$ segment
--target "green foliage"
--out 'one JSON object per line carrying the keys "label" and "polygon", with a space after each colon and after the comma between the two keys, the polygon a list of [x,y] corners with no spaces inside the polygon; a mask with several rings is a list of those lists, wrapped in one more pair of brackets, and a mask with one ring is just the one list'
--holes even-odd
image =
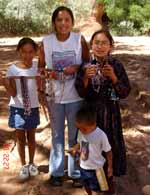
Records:
{"label": "green foliage", "polygon": [[84,16],[85,17],[89,16],[89,8],[90,4],[89,6],[89,1],[85,1],[84,3],[80,0],[75,0],[77,1],[73,0],[68,0],[68,5],[67,3],[68,7],[69,7],[71,8],[75,17],[76,18],[80,18]]}
{"label": "green foliage", "polygon": [[124,15],[124,9],[122,8],[113,7],[109,8],[107,12],[110,18],[112,19],[114,24],[118,24],[118,21],[119,23],[122,19],[123,21]]}
{"label": "green foliage", "polygon": [[130,6],[130,11],[129,16],[130,22],[131,20],[134,24],[135,29],[136,28],[140,28],[142,25],[144,17],[143,16],[143,10],[141,9],[143,9],[140,5],[136,5],[134,4]]}
{"label": "green foliage", "polygon": [[90,4],[90,0],[85,1],[85,3],[84,3],[79,0],[73,1],[75,0],[21,0],[0,0],[0,25],[1,33],[20,34],[47,33],[50,31],[51,25],[51,15],[55,8],[61,5],[65,5],[71,8],[75,16],[80,18],[83,17],[88,17],[90,13],[89,10]]}
{"label": "green foliage", "polygon": [[[0,28],[2,29],[1,33],[21,34],[28,34],[42,32],[40,33],[44,32],[43,29],[47,30],[48,26],[49,27],[47,23],[45,22],[48,17],[50,18],[49,14],[47,13],[46,6],[46,0],[39,0],[35,1],[27,0],[12,0],[5,3],[5,7],[3,10],[3,19],[0,19]],[[0,1],[4,2],[3,0]]]}
{"label": "green foliage", "polygon": [[[57,6],[63,5],[67,6],[71,8],[75,16],[76,21],[80,21],[80,19],[88,18],[90,16],[92,7],[92,0],[85,0],[87,1],[79,0],[0,0],[0,25],[1,33],[8,33],[17,35],[18,34],[30,34],[49,33],[51,26],[51,17],[52,13]],[[124,34],[128,35],[141,34],[146,34],[150,35],[150,0],[94,0],[98,3],[102,3],[105,5],[105,9],[109,17],[112,21],[110,27],[113,31],[120,35]]]}
{"label": "green foliage", "polygon": [[107,4],[110,3],[110,0],[96,0],[96,4],[97,3]]}
{"label": "green foliage", "polygon": [[149,35],[150,33],[150,0],[113,0],[111,4],[106,5],[106,10],[108,14],[109,17],[111,18],[112,22],[110,27],[118,34],[121,35],[121,34],[132,35],[146,34]]}

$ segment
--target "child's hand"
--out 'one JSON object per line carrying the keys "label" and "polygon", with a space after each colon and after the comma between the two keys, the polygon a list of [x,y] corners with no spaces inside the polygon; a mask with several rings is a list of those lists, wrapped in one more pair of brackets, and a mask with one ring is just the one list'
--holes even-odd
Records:
{"label": "child's hand", "polygon": [[114,72],[114,70],[112,66],[108,64],[104,65],[104,66],[102,70],[102,74],[105,76],[109,77],[115,85],[115,83],[116,83],[118,79],[117,78]]}
{"label": "child's hand", "polygon": [[86,69],[85,73],[85,77],[90,78],[95,75],[97,69],[97,65],[89,65]]}
{"label": "child's hand", "polygon": [[10,83],[14,82],[14,79],[12,78],[10,79],[2,76],[5,76],[1,74],[0,77],[0,83],[5,86],[6,86],[6,87],[10,85]]}
{"label": "child's hand", "polygon": [[109,177],[113,176],[113,171],[112,166],[108,166],[107,171],[108,178],[111,178]]}
{"label": "child's hand", "polygon": [[16,83],[14,78],[10,78],[6,77],[2,78],[4,77],[1,77],[2,81],[2,85],[6,88],[7,91],[10,96],[15,97],[17,93],[16,87]]}
{"label": "child's hand", "polygon": [[74,148],[69,148],[71,149],[65,150],[65,151],[73,156],[75,156],[77,152]]}

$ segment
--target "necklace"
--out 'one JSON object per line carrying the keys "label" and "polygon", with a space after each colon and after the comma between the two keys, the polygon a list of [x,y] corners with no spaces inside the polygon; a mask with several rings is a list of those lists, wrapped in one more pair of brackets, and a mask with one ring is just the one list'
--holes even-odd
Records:
{"label": "necklace", "polygon": [[24,110],[24,115],[26,115],[26,116],[31,114],[31,104],[29,94],[28,87],[27,78],[26,80],[24,76],[21,76],[20,82],[21,86],[22,97],[23,101],[24,108],[25,112]]}
{"label": "necklace", "polygon": [[91,64],[93,64],[97,65],[97,70],[96,68],[95,74],[91,79],[93,90],[98,93],[99,93],[101,89],[104,85],[105,80],[106,82],[106,76],[105,78],[102,74],[102,69],[106,62],[106,59],[104,58],[100,61],[98,61],[95,59],[92,60]]}

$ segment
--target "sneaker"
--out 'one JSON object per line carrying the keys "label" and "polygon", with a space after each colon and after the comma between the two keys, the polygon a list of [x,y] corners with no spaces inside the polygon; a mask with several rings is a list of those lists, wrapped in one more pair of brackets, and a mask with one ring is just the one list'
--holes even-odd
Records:
{"label": "sneaker", "polygon": [[62,186],[62,177],[57,177],[51,176],[50,180],[49,181],[51,185],[57,187]]}
{"label": "sneaker", "polygon": [[30,176],[35,176],[39,174],[38,168],[33,164],[30,164],[29,167],[29,172]]}
{"label": "sneaker", "polygon": [[19,178],[23,180],[29,178],[29,166],[28,165],[24,165],[21,169],[19,174]]}

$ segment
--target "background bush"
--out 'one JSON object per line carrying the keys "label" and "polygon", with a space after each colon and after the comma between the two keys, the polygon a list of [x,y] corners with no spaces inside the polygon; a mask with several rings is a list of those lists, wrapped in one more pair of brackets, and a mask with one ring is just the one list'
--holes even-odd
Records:
{"label": "background bush", "polygon": [[[1,35],[11,34],[12,35],[28,35],[48,33],[51,27],[51,17],[52,13],[57,6],[61,5],[65,5],[71,8],[75,16],[77,22],[79,22],[81,18],[86,20],[90,15],[94,0],[32,0],[0,0],[0,26],[1,32],[0,30]],[[113,32],[118,35],[139,35],[143,34],[150,35],[150,0],[95,0],[105,4],[105,10],[112,22],[111,21],[110,27]]]}

